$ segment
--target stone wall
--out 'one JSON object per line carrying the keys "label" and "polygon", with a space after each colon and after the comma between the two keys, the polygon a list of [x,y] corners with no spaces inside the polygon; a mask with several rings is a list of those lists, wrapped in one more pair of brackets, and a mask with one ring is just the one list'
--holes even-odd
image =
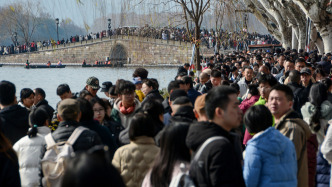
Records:
{"label": "stone wall", "polygon": [[58,46],[54,48],[41,48],[36,52],[24,53],[0,56],[0,63],[6,64],[7,63],[25,63],[28,58],[30,63],[46,63],[50,60],[52,64],[61,60],[65,64],[81,64],[85,59],[87,63],[92,63],[97,60],[100,61],[105,61],[106,57],[116,58],[110,61],[116,61],[123,60],[130,64],[140,64],[144,65],[153,64],[182,64],[190,61],[192,52],[192,46],[190,43],[175,41],[170,41],[130,36],[113,36],[110,38],[106,38],[79,42],[64,46]]}

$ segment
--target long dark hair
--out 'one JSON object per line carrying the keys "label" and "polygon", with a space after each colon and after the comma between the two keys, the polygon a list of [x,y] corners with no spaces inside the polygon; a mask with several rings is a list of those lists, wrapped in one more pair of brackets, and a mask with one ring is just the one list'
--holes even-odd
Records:
{"label": "long dark hair", "polygon": [[151,172],[150,181],[152,186],[164,187],[168,187],[171,181],[173,170],[176,162],[181,161],[190,162],[190,152],[185,143],[186,136],[188,132],[189,126],[181,124],[182,125],[170,126],[165,127],[160,140],[160,151],[156,158]]}
{"label": "long dark hair", "polygon": [[310,118],[310,122],[309,124],[312,129],[316,132],[318,132],[319,131],[321,127],[320,123],[321,115],[321,105],[326,99],[327,101],[327,88],[324,84],[320,83],[316,83],[312,85],[312,86],[309,93],[309,102],[313,104],[315,107],[316,108],[314,113],[312,117]]}
{"label": "long dark hair", "polygon": [[107,121],[112,120],[110,118],[107,114],[107,106],[106,106],[104,101],[98,97],[95,97],[91,99],[90,102],[90,103],[92,107],[95,106],[93,105],[97,103],[103,107],[105,112],[104,121]]}
{"label": "long dark hair", "polygon": [[[10,142],[0,130],[0,153],[4,153],[7,157],[13,161],[17,161],[17,157],[15,151],[14,151]],[[1,124],[1,119],[0,121],[0,126]]]}
{"label": "long dark hair", "polygon": [[32,128],[29,130],[27,134],[29,138],[36,137],[38,131],[37,127],[44,126],[46,121],[49,120],[49,116],[47,112],[44,108],[38,107],[39,108],[34,108],[30,111],[29,118],[29,123]]}

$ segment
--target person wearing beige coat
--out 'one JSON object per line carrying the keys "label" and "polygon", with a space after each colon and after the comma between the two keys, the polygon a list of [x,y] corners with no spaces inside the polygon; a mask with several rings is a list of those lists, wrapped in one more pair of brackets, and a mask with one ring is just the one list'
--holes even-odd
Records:
{"label": "person wearing beige coat", "polygon": [[129,187],[137,187],[141,186],[143,180],[146,174],[149,170],[153,163],[156,156],[159,152],[159,148],[155,144],[154,138],[155,134],[153,126],[153,121],[149,115],[142,113],[137,113],[133,118],[129,130],[130,144],[120,147],[115,153],[112,163],[116,169],[117,168],[121,175],[126,186]]}

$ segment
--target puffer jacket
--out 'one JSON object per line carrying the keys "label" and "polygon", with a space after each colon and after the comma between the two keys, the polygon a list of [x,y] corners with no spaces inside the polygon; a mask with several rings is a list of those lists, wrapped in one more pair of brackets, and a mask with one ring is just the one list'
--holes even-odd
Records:
{"label": "puffer jacket", "polygon": [[307,123],[301,119],[298,113],[291,109],[282,116],[278,123],[275,124],[275,128],[281,132],[281,133],[287,137],[294,143],[297,157],[298,175],[297,174],[298,180],[298,187],[307,187],[309,178],[308,177],[308,165],[307,146],[307,142],[308,140],[311,136],[311,132]]}
{"label": "puffer jacket", "polygon": [[19,139],[20,139],[25,136],[30,126],[29,125],[28,120],[29,112],[24,108],[18,105],[13,105],[5,108],[0,111],[1,127],[1,132],[9,139],[13,146]]}
{"label": "puffer jacket", "polygon": [[282,186],[289,187],[297,187],[297,165],[296,154],[294,145],[288,138],[284,136],[278,131],[274,128],[270,127],[263,132],[254,136],[247,144],[245,157],[244,161],[244,165],[243,176],[247,187],[256,187],[261,186],[278,187]]}
{"label": "puffer jacket", "polygon": [[19,168],[22,187],[27,186],[38,186],[40,178],[39,177],[39,167],[41,159],[40,157],[41,155],[42,148],[45,143],[45,141],[44,136],[51,132],[50,128],[46,127],[47,126],[37,127],[38,132],[36,136],[37,137],[28,138],[30,137],[26,136],[21,139],[17,142],[14,144],[13,148],[16,152],[18,157],[20,170]]}
{"label": "puffer jacket", "polygon": [[159,148],[155,144],[153,138],[144,136],[136,137],[137,139],[129,144],[119,148],[115,153],[112,163],[114,167],[118,169],[127,187],[140,187],[142,183],[145,176],[149,170],[152,165],[155,158],[159,151]]}
{"label": "puffer jacket", "polygon": [[330,185],[330,178],[331,166],[328,162],[323,156],[323,155],[320,150],[317,156],[317,162],[316,179],[316,187],[329,187]]}
{"label": "puffer jacket", "polygon": [[[331,123],[332,123],[330,119],[329,123],[330,125],[327,131],[326,136],[321,146],[321,151],[325,159],[331,164],[332,162],[332,130]],[[330,184],[332,184],[332,178],[330,178]],[[332,171],[332,166],[331,169]]]}
{"label": "puffer jacket", "polygon": [[[319,131],[318,132],[314,132],[313,129],[311,129],[313,133],[315,133],[317,137],[317,140],[320,146],[323,141],[325,136],[325,134],[328,120],[332,119],[332,104],[327,100],[325,100],[321,105],[321,114],[320,125],[321,127]],[[316,109],[316,108],[312,103],[308,102],[306,102],[304,106],[301,109],[302,117],[303,115],[303,120],[310,124],[310,120],[312,116],[313,116]]]}

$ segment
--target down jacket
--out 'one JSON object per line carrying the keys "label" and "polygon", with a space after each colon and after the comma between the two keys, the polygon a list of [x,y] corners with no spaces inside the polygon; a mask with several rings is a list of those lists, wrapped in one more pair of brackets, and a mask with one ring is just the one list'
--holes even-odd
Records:
{"label": "down jacket", "polygon": [[319,152],[317,156],[317,162],[316,179],[316,186],[319,187],[329,187],[330,185],[330,178],[331,166],[326,159],[324,159],[323,155],[319,149]]}
{"label": "down jacket", "polygon": [[29,138],[27,135],[14,144],[13,148],[17,153],[19,164],[19,169],[22,187],[29,186],[38,186],[39,184],[40,177],[39,176],[39,167],[41,159],[40,157],[41,155],[42,148],[45,143],[44,136],[51,132],[49,128],[45,126],[44,126],[36,128],[39,130],[36,137]]}
{"label": "down jacket", "polygon": [[119,148],[115,153],[112,163],[114,167],[118,169],[127,187],[140,187],[142,183],[145,176],[149,170],[152,165],[155,158],[159,151],[159,148],[156,146],[153,138],[145,136],[136,137],[136,141],[131,141],[130,144],[124,146]]}
{"label": "down jacket", "polygon": [[296,154],[294,145],[288,138],[284,136],[278,131],[272,127],[271,127],[266,130],[260,134],[255,135],[252,139],[248,141],[245,155],[243,176],[247,187],[266,186],[272,187],[274,186],[282,187],[280,186],[289,187],[297,187],[297,165]]}

